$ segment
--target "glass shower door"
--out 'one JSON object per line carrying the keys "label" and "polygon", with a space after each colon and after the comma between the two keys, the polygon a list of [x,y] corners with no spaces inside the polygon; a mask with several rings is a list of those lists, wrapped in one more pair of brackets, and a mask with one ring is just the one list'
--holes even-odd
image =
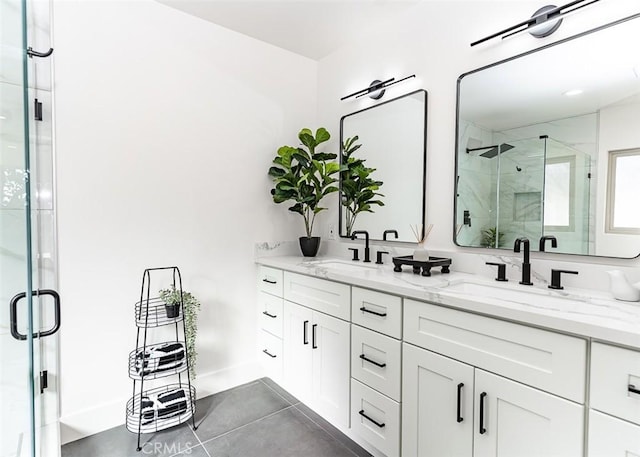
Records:
{"label": "glass shower door", "polygon": [[43,412],[42,390],[47,384],[42,361],[42,354],[51,349],[43,341],[59,327],[59,300],[55,291],[42,289],[39,249],[42,237],[39,229],[41,222],[35,177],[40,171],[35,165],[35,144],[40,141],[35,128],[30,129],[34,118],[33,101],[34,83],[29,81],[27,69],[34,67],[27,57],[26,4],[24,0],[0,0],[0,272],[0,457],[45,456],[47,452],[41,432],[46,422]]}

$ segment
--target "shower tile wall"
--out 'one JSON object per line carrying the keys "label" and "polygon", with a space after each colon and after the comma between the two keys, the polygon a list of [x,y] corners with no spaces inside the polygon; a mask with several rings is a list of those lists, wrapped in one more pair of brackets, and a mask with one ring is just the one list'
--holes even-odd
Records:
{"label": "shower tile wall", "polygon": [[[496,161],[480,157],[476,152],[468,154],[458,154],[458,192],[460,196],[457,205],[457,221],[463,221],[463,212],[468,209],[471,220],[471,226],[458,226],[458,243],[462,245],[469,245],[480,246],[482,239],[482,231],[495,226],[495,209],[496,199],[495,178],[497,171],[495,167]],[[461,121],[459,135],[459,150],[463,152],[465,148],[474,148],[493,144],[492,132],[474,124]]]}
{"label": "shower tile wall", "polygon": [[[575,197],[574,202],[574,230],[549,231],[544,232],[556,236],[564,252],[585,253],[594,253],[595,227],[595,217],[588,217],[595,214],[596,190],[596,171],[598,116],[595,112],[585,115],[562,119],[496,132],[493,137],[494,144],[505,143],[512,144],[520,139],[527,138],[533,141],[546,134],[550,139],[548,143],[547,158],[575,156],[575,195],[583,195],[585,187],[589,188],[588,195],[581,199]],[[504,237],[507,241],[516,236],[536,237],[538,232],[532,224],[526,224],[519,230],[502,217],[507,215],[501,211],[501,222],[505,228],[511,227],[516,231]],[[516,176],[515,165],[519,164],[514,162],[501,169],[503,174],[511,173],[511,177],[517,180],[524,179],[530,187],[532,183],[531,177]],[[518,174],[531,175],[534,171],[520,165],[524,170]],[[509,180],[505,178],[505,184],[509,186]],[[510,154],[506,154],[502,159],[507,159]],[[527,157],[535,161],[536,157]],[[591,179],[587,176],[591,171]],[[539,173],[545,172],[540,168]],[[537,153],[531,152],[531,156]]]}

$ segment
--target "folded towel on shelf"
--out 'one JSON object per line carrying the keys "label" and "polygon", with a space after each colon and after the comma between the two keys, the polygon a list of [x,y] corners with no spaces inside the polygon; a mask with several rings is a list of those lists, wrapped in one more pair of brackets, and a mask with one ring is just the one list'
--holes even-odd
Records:
{"label": "folded towel on shelf", "polygon": [[142,425],[147,425],[157,420],[166,419],[180,415],[187,411],[188,406],[187,404],[188,398],[184,388],[178,388],[167,391],[142,397]]}
{"label": "folded towel on shelf", "polygon": [[139,375],[148,375],[178,368],[185,362],[185,351],[183,343],[177,342],[172,342],[168,343],[162,343],[148,346],[146,350],[140,349],[136,352],[135,369]]}

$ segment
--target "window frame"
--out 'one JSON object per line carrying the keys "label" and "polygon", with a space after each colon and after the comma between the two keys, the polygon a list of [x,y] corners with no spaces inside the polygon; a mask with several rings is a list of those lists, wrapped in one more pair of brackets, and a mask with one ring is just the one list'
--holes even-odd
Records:
{"label": "window frame", "polygon": [[612,150],[608,151],[608,160],[607,183],[605,202],[606,207],[605,216],[605,233],[610,234],[620,234],[635,235],[640,234],[640,227],[616,227],[613,225],[614,221],[615,207],[615,191],[617,164],[618,157],[640,156],[640,148],[632,148],[628,149]]}

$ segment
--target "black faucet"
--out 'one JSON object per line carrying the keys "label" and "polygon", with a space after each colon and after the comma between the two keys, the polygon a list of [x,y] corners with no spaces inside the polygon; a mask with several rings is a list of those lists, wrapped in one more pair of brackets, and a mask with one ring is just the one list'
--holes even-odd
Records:
{"label": "black faucet", "polygon": [[557,245],[558,246],[556,237],[551,235],[547,235],[549,236],[542,236],[539,241],[539,251],[541,252],[545,252],[545,247],[546,241],[551,241],[552,248],[557,248]]}
{"label": "black faucet", "polygon": [[393,234],[397,240],[398,237],[398,233],[397,230],[385,230],[383,233],[383,241],[387,241],[387,234]]}
{"label": "black faucet", "polygon": [[552,269],[551,272],[551,283],[548,288],[557,290],[561,290],[564,288],[561,284],[561,273],[569,274],[573,274],[578,275],[577,271],[564,270],[560,270]]}
{"label": "black faucet", "polygon": [[517,238],[514,243],[514,252],[519,254],[521,245],[524,245],[524,251],[522,269],[522,280],[518,283],[525,285],[534,285],[531,281],[530,249],[530,242],[527,238],[523,237],[521,238]]}
{"label": "black faucet", "polygon": [[498,267],[497,271],[498,273],[497,277],[494,279],[497,281],[503,282],[507,282],[508,280],[506,277],[506,264],[502,263],[486,262],[486,265],[494,266]]}
{"label": "black faucet", "polygon": [[351,239],[353,240],[357,239],[357,235],[360,234],[364,234],[365,236],[365,243],[364,258],[363,262],[371,262],[370,257],[369,239],[369,235],[367,231],[363,230],[358,230],[360,231],[356,231],[352,232]]}

